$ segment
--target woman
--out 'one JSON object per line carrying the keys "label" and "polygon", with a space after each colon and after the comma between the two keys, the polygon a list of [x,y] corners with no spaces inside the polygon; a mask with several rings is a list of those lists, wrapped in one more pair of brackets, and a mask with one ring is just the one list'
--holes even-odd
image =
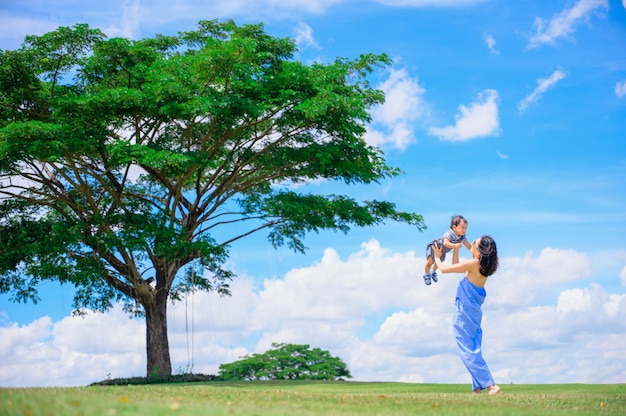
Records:
{"label": "woman", "polygon": [[459,352],[461,359],[472,377],[473,390],[474,394],[480,394],[482,390],[487,390],[488,394],[497,394],[502,390],[496,385],[489,369],[482,355],[481,347],[482,341],[482,330],[481,326],[482,314],[481,307],[486,296],[485,286],[488,277],[497,271],[498,264],[498,257],[496,243],[490,236],[484,235],[473,242],[470,249],[473,259],[458,263],[458,248],[454,253],[453,264],[445,265],[441,262],[441,247],[433,244],[433,252],[437,266],[442,273],[465,273],[465,278],[460,281],[457,291],[453,321],[453,328]]}

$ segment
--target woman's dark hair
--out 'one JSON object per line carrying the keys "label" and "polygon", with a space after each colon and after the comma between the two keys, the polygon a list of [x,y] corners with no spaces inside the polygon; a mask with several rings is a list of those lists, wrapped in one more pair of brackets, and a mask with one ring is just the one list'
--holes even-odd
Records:
{"label": "woman's dark hair", "polygon": [[487,235],[485,235],[480,238],[480,241],[478,245],[478,249],[480,253],[480,260],[479,258],[480,267],[479,271],[483,276],[487,277],[495,273],[499,265],[498,260],[497,246],[493,238]]}

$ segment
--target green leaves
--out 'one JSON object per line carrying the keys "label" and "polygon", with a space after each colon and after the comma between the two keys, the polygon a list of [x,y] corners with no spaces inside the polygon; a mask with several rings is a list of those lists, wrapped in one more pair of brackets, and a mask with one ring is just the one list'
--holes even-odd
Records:
{"label": "green leaves", "polygon": [[256,206],[246,205],[249,210],[256,210],[266,214],[268,218],[277,218],[269,233],[270,242],[276,247],[285,244],[293,250],[302,252],[306,250],[303,240],[307,232],[317,232],[325,229],[338,231],[346,233],[354,226],[363,227],[382,224],[385,220],[390,219],[407,223],[421,230],[424,226],[422,217],[416,214],[397,211],[394,204],[389,202],[371,201],[360,203],[351,198],[341,195],[333,195],[325,196],[310,194],[302,194],[287,190],[266,196],[264,200],[256,200]]}
{"label": "green leaves", "polygon": [[297,251],[305,251],[305,234],[327,229],[343,232],[392,220],[423,228],[421,216],[400,211],[390,202],[358,201],[347,195],[323,195],[285,186],[323,180],[366,185],[401,174],[398,169],[387,165],[380,150],[366,144],[363,138],[370,108],[384,100],[382,92],[371,88],[367,79],[372,72],[391,63],[387,55],[365,54],[353,60],[339,58],[328,64],[307,65],[292,59],[297,49],[293,39],[269,36],[261,24],[237,26],[233,21],[201,21],[195,31],[138,40],[110,38],[86,25],[65,26],[42,36],[29,36],[19,51],[0,51],[0,209],[12,214],[0,221],[5,237],[0,239],[0,275],[4,276],[2,290],[23,293],[15,298],[26,299],[41,280],[56,279],[79,287],[76,304],[103,310],[120,297],[135,309],[157,301],[157,293],[176,297],[190,288],[186,273],[192,263],[197,280],[193,290],[215,290],[226,295],[232,273],[224,268],[230,244],[253,233],[265,232],[273,246],[285,244]]}
{"label": "green leaves", "polygon": [[232,363],[219,365],[219,376],[225,381],[248,380],[274,380],[278,379],[299,380],[334,380],[341,377],[352,378],[345,363],[339,358],[331,356],[329,352],[316,348],[310,349],[309,345],[284,344],[272,343],[272,348],[263,354],[254,354]]}

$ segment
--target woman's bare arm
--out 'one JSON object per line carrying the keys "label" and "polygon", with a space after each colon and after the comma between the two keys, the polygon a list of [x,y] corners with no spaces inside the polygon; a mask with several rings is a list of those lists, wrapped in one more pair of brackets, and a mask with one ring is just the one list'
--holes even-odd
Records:
{"label": "woman's bare arm", "polygon": [[435,255],[435,261],[438,267],[438,270],[444,273],[464,273],[476,268],[478,262],[474,259],[468,260],[454,264],[445,264]]}
{"label": "woman's bare arm", "polygon": [[459,249],[455,249],[453,253],[453,259],[452,264],[445,264],[440,260],[441,254],[441,248],[434,244],[432,246],[435,261],[439,270],[443,273],[453,273],[476,272],[479,265],[477,259],[472,259],[460,262],[458,257],[459,253]]}

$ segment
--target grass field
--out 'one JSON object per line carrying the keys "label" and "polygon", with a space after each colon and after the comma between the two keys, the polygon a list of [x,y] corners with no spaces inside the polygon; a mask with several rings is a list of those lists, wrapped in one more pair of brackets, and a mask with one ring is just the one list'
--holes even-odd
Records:
{"label": "grass field", "polygon": [[592,385],[578,384],[556,385],[501,385],[503,392],[497,396],[471,395],[470,385],[342,382],[309,382],[282,381],[278,382],[252,382],[230,383],[221,382],[115,386],[95,386],[71,388],[52,388],[0,389],[0,415],[38,416],[45,415],[243,415],[487,415],[626,415],[626,385]]}

